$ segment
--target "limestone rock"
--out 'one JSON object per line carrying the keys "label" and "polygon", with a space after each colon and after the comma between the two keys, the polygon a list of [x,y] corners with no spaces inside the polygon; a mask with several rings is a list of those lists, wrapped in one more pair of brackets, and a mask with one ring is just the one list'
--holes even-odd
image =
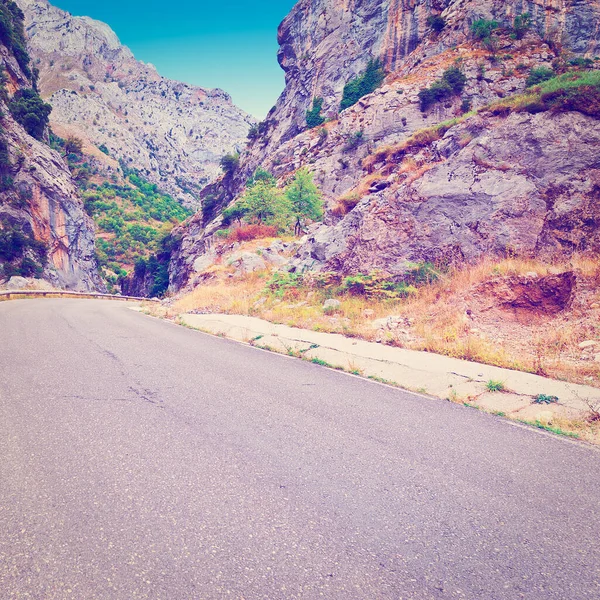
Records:
{"label": "limestone rock", "polygon": [[[0,110],[3,115],[1,136],[6,146],[7,156],[1,174],[4,180],[11,182],[0,194],[0,229],[10,228],[43,245],[48,259],[42,277],[56,287],[82,291],[105,290],[98,274],[95,256],[95,235],[93,222],[84,210],[82,201],[68,167],[60,155],[49,147],[45,142],[33,138],[12,117],[4,99],[0,99]],[[7,47],[0,43],[0,62],[5,68],[7,79],[6,87],[9,94],[14,94],[17,90],[33,88],[33,83],[21,69],[14,57]]]}

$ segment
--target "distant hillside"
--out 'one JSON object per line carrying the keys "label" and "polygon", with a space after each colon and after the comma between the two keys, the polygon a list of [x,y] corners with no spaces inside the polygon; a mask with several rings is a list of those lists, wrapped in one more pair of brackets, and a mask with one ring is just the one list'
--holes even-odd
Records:
{"label": "distant hillside", "polygon": [[200,189],[219,174],[219,158],[244,144],[253,119],[232,103],[227,93],[217,89],[205,89],[169,80],[160,76],[154,67],[136,60],[128,48],[122,46],[109,25],[84,17],[74,17],[43,0],[17,0],[25,15],[26,32],[35,67],[39,70],[39,87],[42,96],[52,104],[51,125],[63,137],[73,135],[96,147],[105,146],[112,156],[138,171],[151,182],[157,184],[176,199],[190,206],[199,206],[196,197]]}

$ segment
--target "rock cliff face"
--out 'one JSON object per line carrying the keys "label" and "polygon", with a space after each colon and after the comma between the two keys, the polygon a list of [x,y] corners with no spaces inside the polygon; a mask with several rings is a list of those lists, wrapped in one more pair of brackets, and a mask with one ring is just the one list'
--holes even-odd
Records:
{"label": "rock cliff face", "polygon": [[[286,88],[270,118],[273,127],[267,151],[305,128],[305,112],[310,106],[313,97],[324,98],[323,113],[330,118],[336,117],[343,88],[347,81],[364,69],[370,58],[380,58],[388,72],[398,75],[418,72],[418,65],[424,60],[470,40],[470,24],[478,18],[496,19],[500,24],[511,25],[516,15],[528,12],[532,18],[532,30],[541,37],[571,51],[595,57],[599,43],[600,2],[592,0],[513,0],[509,1],[489,0],[472,1],[455,0],[300,0],[279,27],[278,38],[280,46],[278,59],[286,75]],[[431,15],[442,15],[448,25],[440,36],[431,35],[428,19]]]}
{"label": "rock cliff face", "polygon": [[[283,181],[302,166],[308,166],[324,193],[327,207],[324,225],[309,236],[293,264],[298,268],[331,269],[350,273],[378,267],[398,274],[407,260],[473,260],[486,253],[516,252],[530,254],[596,249],[598,216],[597,155],[588,144],[597,144],[598,114],[548,111],[535,115],[526,112],[498,115],[483,108],[524,92],[530,69],[555,67],[559,74],[568,65],[588,57],[591,64],[600,52],[600,1],[546,0],[370,0],[343,2],[335,0],[300,1],[279,28],[279,61],[286,73],[286,89],[242,158],[241,167],[232,179],[211,186],[205,192],[218,207],[228,204],[243,188],[247,176],[260,164]],[[193,277],[196,258],[210,248],[218,222],[198,215],[177,231],[179,247],[171,262],[172,289],[178,288]],[[388,74],[382,86],[346,110],[339,110],[344,85],[363,70],[371,58],[380,59]],[[421,111],[419,91],[440,79],[447,68],[457,66],[467,78],[464,90]],[[473,36],[470,26],[480,18],[498,22],[491,45]],[[328,119],[322,128],[306,129],[306,112],[316,97],[323,98],[322,115]],[[514,34],[515,17],[529,13],[529,25],[518,36]],[[441,16],[445,26],[438,33],[429,25],[431,16]],[[431,128],[453,119],[459,119],[435,133]],[[432,138],[420,144],[410,144],[415,135]],[[461,115],[472,107],[479,112],[465,119]],[[409,142],[409,149],[393,153]]]}
{"label": "rock cliff face", "polygon": [[[59,154],[27,133],[23,126],[15,121],[8,108],[9,99],[18,91],[33,88],[33,82],[23,68],[23,61],[17,61],[14,52],[6,44],[0,43],[0,63],[4,69],[3,92],[0,99],[0,108],[2,112],[0,142],[2,147],[0,203],[0,280],[15,274],[42,276],[58,287],[84,291],[101,290],[103,286],[98,275],[94,252],[94,224],[85,212],[69,170]],[[10,6],[11,2],[3,2],[3,6]]]}
{"label": "rock cliff face", "polygon": [[224,91],[196,87],[161,77],[153,66],[136,60],[128,48],[122,46],[113,31],[105,24],[86,17],[74,17],[43,0],[17,0],[26,17],[25,25],[32,56],[40,72],[40,91],[54,105],[50,124],[97,146],[105,145],[112,156],[124,160],[128,166],[138,169],[145,177],[188,205],[198,206],[196,195],[203,186],[215,179],[219,171],[219,158],[244,144],[253,118],[232,104],[230,97]]}

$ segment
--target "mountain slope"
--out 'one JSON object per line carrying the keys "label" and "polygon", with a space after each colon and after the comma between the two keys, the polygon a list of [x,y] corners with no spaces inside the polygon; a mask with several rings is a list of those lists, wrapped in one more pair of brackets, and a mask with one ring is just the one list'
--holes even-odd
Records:
{"label": "mountain slope", "polygon": [[[243,189],[248,175],[261,165],[283,182],[301,166],[309,166],[328,201],[324,224],[309,235],[292,265],[298,269],[319,269],[350,273],[367,272],[374,267],[385,269],[393,277],[401,275],[408,261],[473,261],[486,254],[518,253],[528,255],[598,251],[598,155],[593,149],[598,137],[600,111],[598,80],[593,76],[600,35],[600,3],[595,0],[568,2],[469,0],[369,0],[349,5],[336,0],[300,1],[279,27],[280,62],[286,73],[286,88],[267,120],[257,128],[236,172],[203,192],[217,208],[227,206]],[[214,234],[221,224],[216,210],[195,217],[176,231],[179,247],[171,261],[171,285],[174,290],[194,279],[194,263],[212,244]],[[378,60],[387,73],[383,83],[343,110],[340,104],[372,60]],[[307,128],[307,112],[320,98],[322,126]],[[531,92],[527,87],[550,78],[549,88]]]}
{"label": "mountain slope", "polygon": [[74,17],[43,0],[17,0],[26,15],[25,25],[32,56],[40,73],[40,92],[54,106],[50,125],[62,135],[74,135],[96,146],[104,145],[113,157],[124,161],[127,167],[138,169],[146,178],[190,206],[198,205],[195,197],[198,191],[218,175],[220,157],[244,143],[253,118],[232,104],[230,97],[221,90],[200,88],[161,77],[153,66],[136,60],[130,50],[122,45],[108,25],[86,17]]}
{"label": "mountain slope", "polygon": [[0,0],[0,63],[2,70],[0,89],[1,128],[0,135],[0,281],[15,275],[43,277],[59,287],[88,291],[104,288],[98,275],[94,249],[94,224],[85,212],[69,169],[60,156],[46,144],[45,120],[50,107],[44,105],[35,92],[35,74],[32,70],[22,34],[22,14],[15,3],[8,0]]}

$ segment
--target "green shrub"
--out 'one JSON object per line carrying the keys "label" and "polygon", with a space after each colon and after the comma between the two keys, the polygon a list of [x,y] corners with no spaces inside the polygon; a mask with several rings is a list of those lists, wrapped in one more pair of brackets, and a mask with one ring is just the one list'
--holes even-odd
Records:
{"label": "green shrub", "polygon": [[425,262],[421,263],[408,263],[406,272],[403,277],[404,281],[411,284],[418,285],[432,283],[438,280],[441,275],[440,271],[430,262]]}
{"label": "green shrub", "polygon": [[272,276],[265,288],[265,292],[270,295],[280,298],[284,297],[287,291],[300,287],[303,283],[303,275],[299,273],[291,273],[284,271],[277,271]]}
{"label": "green shrub", "polygon": [[486,384],[486,389],[490,392],[497,392],[504,391],[505,389],[505,385],[502,381],[489,380]]}
{"label": "green shrub", "polygon": [[446,24],[445,20],[442,16],[438,15],[432,15],[427,18],[427,23],[435,32],[439,33],[445,28]]}
{"label": "green shrub", "polygon": [[443,100],[462,93],[466,85],[467,79],[463,72],[458,67],[454,66],[447,69],[439,80],[435,81],[430,87],[421,89],[418,95],[419,98],[421,111],[424,112],[432,105]]}
{"label": "green shrub", "polygon": [[252,141],[257,139],[259,136],[259,125],[257,124],[253,124],[250,128],[247,135],[247,139]]}
{"label": "green shrub", "polygon": [[340,110],[344,110],[355,104],[361,98],[366,95],[371,93],[381,85],[385,77],[385,72],[379,59],[370,59],[364,72],[355,78],[351,79],[344,87]]}
{"label": "green shrub", "polygon": [[472,23],[470,29],[472,34],[475,39],[482,41],[491,36],[494,30],[495,30],[499,27],[499,23],[494,20],[478,19]]}
{"label": "green shrub", "polygon": [[223,220],[223,225],[227,226],[235,222],[241,223],[242,219],[245,217],[248,212],[247,208],[243,204],[237,203],[231,207],[226,209],[222,212]]}
{"label": "green shrub", "polygon": [[523,38],[528,30],[530,29],[532,20],[530,13],[527,12],[522,14],[515,17],[513,27],[514,33],[514,37],[519,40]]}
{"label": "green shrub", "polygon": [[556,75],[553,69],[543,67],[537,68],[532,68],[526,80],[526,86],[531,87],[552,79]]}
{"label": "green shrub", "polygon": [[306,111],[306,123],[308,128],[311,129],[317,127],[321,125],[325,122],[325,118],[320,114],[322,109],[323,102],[323,98],[315,97],[313,100],[313,104],[311,109]]}
{"label": "green shrub", "polygon": [[228,154],[222,157],[220,161],[220,165],[225,174],[231,176],[237,169],[239,167],[240,157],[239,153],[231,153],[233,154]]}
{"label": "green shrub", "polygon": [[353,150],[357,148],[362,142],[364,137],[364,131],[360,130],[349,135],[346,139],[346,141],[342,149],[345,153]]}
{"label": "green shrub", "polygon": [[533,402],[539,404],[545,404],[558,403],[559,399],[557,396],[553,396],[544,394],[538,394],[533,398]]}
{"label": "green shrub", "polygon": [[589,69],[593,68],[594,64],[593,60],[589,58],[578,57],[573,59],[569,60],[569,65],[575,67],[585,69]]}
{"label": "green shrub", "polygon": [[36,91],[32,89],[26,89],[17,91],[9,103],[9,109],[14,119],[23,126],[29,135],[39,140],[43,138],[44,133],[52,107],[48,104],[44,102]]}
{"label": "green shrub", "polygon": [[110,155],[110,154],[109,150],[105,144],[102,144],[97,148],[106,155]]}
{"label": "green shrub", "polygon": [[386,299],[391,300],[410,296],[417,293],[417,289],[412,285],[406,281],[394,281],[387,273],[376,270],[369,274],[358,274],[346,277],[342,283],[341,291],[357,296],[364,296],[368,298],[379,299]]}

